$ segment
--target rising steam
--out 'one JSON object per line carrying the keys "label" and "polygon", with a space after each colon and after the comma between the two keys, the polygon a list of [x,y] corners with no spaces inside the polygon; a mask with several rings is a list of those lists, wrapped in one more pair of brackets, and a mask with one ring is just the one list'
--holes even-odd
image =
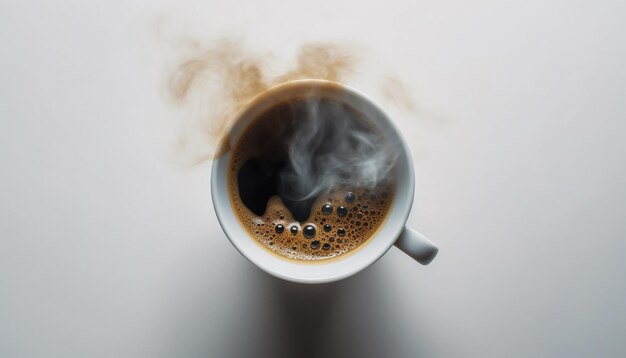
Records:
{"label": "rising steam", "polygon": [[208,161],[221,154],[224,148],[216,148],[218,143],[229,131],[238,112],[256,95],[274,85],[291,80],[316,78],[342,83],[355,69],[356,60],[353,48],[336,43],[322,42],[304,44],[297,52],[295,66],[271,75],[267,59],[274,58],[272,54],[258,54],[245,48],[241,41],[225,39],[208,45],[201,45],[195,42],[186,50],[187,54],[179,60],[168,77],[167,86],[168,96],[184,113],[180,114],[182,125],[178,140],[179,149],[192,165]]}
{"label": "rising steam", "polygon": [[338,103],[311,98],[306,100],[304,113],[299,117],[293,134],[288,141],[288,159],[286,167],[280,172],[279,196],[295,201],[299,201],[314,198],[326,190],[337,187],[373,187],[388,175],[395,163],[397,155],[396,144],[384,141],[380,134],[373,131],[355,118],[355,112]]}
{"label": "rising steam", "polygon": [[[244,48],[239,41],[224,40],[207,46],[194,44],[183,59],[179,61],[169,76],[168,87],[169,97],[184,111],[182,130],[178,142],[181,152],[191,156],[190,162],[195,165],[223,154],[216,144],[229,132],[236,114],[256,95],[272,86],[286,81],[300,79],[322,79],[342,83],[355,71],[356,57],[353,48],[335,43],[309,43],[302,46],[297,53],[294,67],[269,76],[267,59],[273,58],[270,54],[258,55]],[[301,116],[288,143],[288,161],[280,172],[280,182],[279,195],[285,200],[296,202],[309,202],[326,190],[338,186],[361,187],[372,187],[388,175],[395,162],[398,151],[395,143],[385,143],[380,135],[357,123],[345,112],[346,108],[336,103],[321,105],[319,99],[307,99],[306,112]]]}

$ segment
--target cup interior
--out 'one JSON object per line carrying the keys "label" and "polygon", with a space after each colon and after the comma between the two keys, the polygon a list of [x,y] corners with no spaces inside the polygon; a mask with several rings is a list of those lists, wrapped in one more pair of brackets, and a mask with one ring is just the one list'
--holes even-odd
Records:
{"label": "cup interior", "polygon": [[385,221],[376,233],[358,248],[351,252],[333,259],[316,262],[295,261],[270,253],[254,240],[240,224],[233,210],[228,191],[227,174],[231,154],[231,150],[225,150],[213,161],[211,179],[211,188],[213,204],[220,224],[229,240],[241,254],[263,270],[277,277],[291,281],[305,283],[322,283],[334,281],[349,277],[375,262],[391,247],[404,228],[412,205],[414,190],[414,176],[412,163],[408,149],[400,134],[387,115],[366,96],[349,87],[328,81],[320,80],[297,80],[283,83],[267,90],[252,99],[249,103],[239,114],[227,137],[229,144],[226,148],[233,148],[247,125],[261,113],[276,104],[313,93],[341,101],[358,109],[366,116],[381,130],[388,140],[397,141],[400,152],[394,168],[396,179],[396,188],[391,206]]}

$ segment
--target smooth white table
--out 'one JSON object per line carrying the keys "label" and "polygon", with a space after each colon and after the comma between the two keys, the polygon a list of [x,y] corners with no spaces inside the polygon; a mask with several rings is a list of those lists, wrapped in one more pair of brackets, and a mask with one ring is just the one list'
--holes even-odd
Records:
{"label": "smooth white table", "polygon": [[[318,1],[234,2],[165,0],[157,1],[6,1],[0,7],[0,357],[331,357],[626,357],[626,184],[626,4],[622,1],[579,2],[565,1],[377,1]],[[416,206],[409,222],[441,245],[440,255],[429,267],[421,267],[394,248],[375,265],[349,280],[326,286],[300,286],[279,281],[257,270],[230,246],[214,218],[209,189],[209,165],[182,170],[169,150],[177,127],[163,93],[164,73],[176,54],[156,30],[206,39],[238,35],[259,51],[272,51],[285,60],[305,40],[339,40],[360,46],[368,64],[352,84],[380,99],[378,79],[390,72],[404,78],[425,115],[417,119],[389,108],[407,137],[412,139],[417,179]]]}

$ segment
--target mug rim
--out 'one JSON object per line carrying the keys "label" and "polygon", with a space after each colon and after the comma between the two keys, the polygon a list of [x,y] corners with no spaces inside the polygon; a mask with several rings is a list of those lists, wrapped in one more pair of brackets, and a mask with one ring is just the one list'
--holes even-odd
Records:
{"label": "mug rim", "polygon": [[[236,115],[233,126],[222,140],[232,139],[229,148],[236,144],[248,123],[255,118],[254,111],[259,112],[281,101],[276,99],[281,93],[288,97],[291,93],[319,88],[338,89],[340,94],[362,102],[375,112],[376,121],[383,120],[386,131],[394,135],[402,151],[401,156],[403,163],[397,162],[404,167],[402,177],[398,174],[398,180],[404,183],[400,194],[400,183],[397,183],[393,201],[384,222],[373,236],[368,239],[363,245],[352,252],[327,261],[311,262],[292,260],[271,253],[254,240],[243,228],[235,216],[227,186],[225,182],[231,155],[231,149],[226,150],[213,160],[211,170],[211,192],[213,205],[220,226],[231,243],[244,257],[269,274],[290,281],[302,283],[323,283],[335,281],[349,277],[370,266],[383,256],[393,245],[402,232],[408,219],[413,202],[415,181],[411,154],[407,145],[400,132],[388,115],[370,98],[354,88],[337,82],[317,79],[301,79],[280,83],[261,92],[248,101]],[[313,267],[320,268],[320,275],[315,275]],[[233,218],[239,230],[232,226]],[[248,243],[254,244],[261,252]],[[245,241],[239,238],[245,236]]]}

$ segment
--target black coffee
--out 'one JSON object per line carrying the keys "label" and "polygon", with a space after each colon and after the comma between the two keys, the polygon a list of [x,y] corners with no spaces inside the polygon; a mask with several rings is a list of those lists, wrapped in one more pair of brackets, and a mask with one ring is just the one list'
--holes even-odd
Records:
{"label": "black coffee", "polygon": [[[259,244],[276,254],[295,260],[312,261],[340,256],[357,248],[373,236],[384,221],[393,199],[394,181],[391,174],[372,183],[365,183],[352,177],[355,171],[362,173],[374,169],[360,166],[374,165],[362,159],[370,157],[368,150],[377,150],[377,143],[384,141],[365,116],[355,109],[338,101],[321,97],[306,97],[280,103],[266,110],[251,122],[234,148],[229,167],[229,193],[236,215],[244,227]],[[362,139],[367,141],[367,145],[360,143]]]}

